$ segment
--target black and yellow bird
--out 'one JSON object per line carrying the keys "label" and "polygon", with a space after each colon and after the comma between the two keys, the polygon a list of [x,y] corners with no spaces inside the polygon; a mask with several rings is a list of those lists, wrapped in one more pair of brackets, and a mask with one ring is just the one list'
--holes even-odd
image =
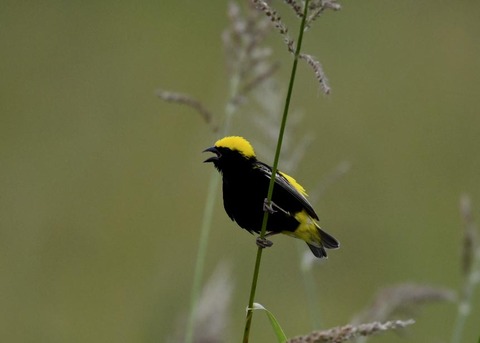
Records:
{"label": "black and yellow bird", "polygon": [[[278,233],[282,233],[305,241],[315,256],[322,259],[327,256],[325,249],[334,249],[339,247],[339,242],[332,236],[321,229],[316,222],[318,216],[307,199],[305,189],[292,177],[279,171],[276,175],[272,199],[269,207],[265,203],[273,168],[257,160],[254,150],[250,143],[242,137],[236,136],[230,136],[218,140],[213,147],[208,148],[203,152],[211,152],[216,154],[203,162],[212,162],[216,168],[223,176],[223,198],[225,211],[232,220],[236,221],[240,227],[252,233],[260,233],[265,209],[269,209],[270,213],[267,225],[267,237]],[[263,244],[272,243],[264,239]]]}

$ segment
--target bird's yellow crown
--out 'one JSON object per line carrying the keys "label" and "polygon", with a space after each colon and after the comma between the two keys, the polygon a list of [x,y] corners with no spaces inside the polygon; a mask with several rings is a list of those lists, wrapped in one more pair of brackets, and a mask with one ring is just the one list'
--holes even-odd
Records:
{"label": "bird's yellow crown", "polygon": [[[218,147],[229,148],[227,149],[239,151],[243,155],[248,158],[255,157],[255,153],[253,148],[251,144],[244,138],[240,136],[227,136],[215,142],[215,146]],[[303,195],[307,196],[305,189],[292,177],[284,173],[279,171],[280,174],[285,177],[290,184],[298,191]]]}
{"label": "bird's yellow crown", "polygon": [[253,148],[251,144],[244,138],[239,136],[229,136],[221,139],[214,143],[216,147],[221,147],[239,151],[241,154],[248,158],[255,157],[255,153]]}

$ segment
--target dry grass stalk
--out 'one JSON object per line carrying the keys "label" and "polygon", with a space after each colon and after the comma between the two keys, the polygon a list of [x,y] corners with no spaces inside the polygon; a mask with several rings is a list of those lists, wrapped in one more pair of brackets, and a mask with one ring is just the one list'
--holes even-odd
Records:
{"label": "dry grass stalk", "polygon": [[477,229],[473,217],[472,211],[471,200],[469,196],[463,193],[460,200],[460,212],[462,220],[464,224],[462,250],[462,273],[466,278],[471,272],[478,244],[477,239]]}
{"label": "dry grass stalk", "polygon": [[[266,15],[283,38],[289,52],[295,55],[295,42],[288,36],[288,28],[275,9],[270,6],[267,2],[259,0],[251,0],[255,7]],[[311,66],[315,74],[316,78],[325,94],[329,94],[331,90],[328,83],[328,80],[324,72],[321,63],[316,58],[309,54],[301,53],[298,57]],[[323,0],[321,1],[313,1],[310,5],[310,9],[312,13],[307,21],[307,27],[312,22],[326,9],[331,9],[338,10],[342,7],[336,3],[336,0]],[[293,0],[284,0],[293,10],[298,17],[303,17],[302,7]]]}
{"label": "dry grass stalk", "polygon": [[165,101],[180,104],[185,105],[193,109],[200,114],[203,119],[207,124],[211,125],[215,132],[217,130],[216,126],[212,124],[212,119],[213,117],[210,111],[206,109],[204,105],[198,100],[186,94],[182,93],[161,90],[157,90],[156,95],[161,99]]}
{"label": "dry grass stalk", "polygon": [[295,0],[284,0],[285,3],[290,6],[295,13],[298,18],[302,18],[303,16],[303,10],[302,6],[298,4]]}
{"label": "dry grass stalk", "polygon": [[216,267],[213,274],[203,288],[196,310],[196,326],[194,342],[224,342],[226,335],[227,321],[229,317],[229,312],[233,289],[232,275],[231,267],[224,263]]}
{"label": "dry grass stalk", "polygon": [[[193,343],[218,343],[225,342],[226,338],[228,323],[230,316],[229,310],[234,286],[232,279],[232,273],[231,266],[226,263],[220,263],[204,286],[195,309],[195,334],[193,338]],[[182,323],[178,328],[174,338],[170,338],[167,342],[184,342],[184,324]]]}
{"label": "dry grass stalk", "polygon": [[249,93],[260,84],[264,82],[266,80],[272,77],[279,68],[280,67],[279,63],[274,63],[266,67],[266,69],[262,72],[258,73],[255,77],[243,86],[241,90],[241,94],[245,95]]}
{"label": "dry grass stalk", "polygon": [[356,326],[352,325],[348,325],[327,330],[321,331],[315,331],[307,335],[295,337],[287,341],[287,343],[341,343],[355,338],[361,336],[370,336],[378,333],[401,328],[414,324],[415,321],[412,319],[403,321],[401,320],[390,321],[382,323],[380,322],[374,322],[365,324],[361,324]]}
{"label": "dry grass stalk", "polygon": [[256,10],[253,5],[247,7],[243,13],[237,3],[230,1],[228,9],[228,17],[230,21],[230,25],[223,33],[222,37],[226,56],[227,68],[231,78],[238,84],[238,93],[228,101],[235,106],[246,102],[247,97],[250,93],[261,85],[275,73],[280,66],[276,63],[269,62],[273,51],[268,47],[264,46],[263,43],[267,34],[271,29],[267,19]]}
{"label": "dry grass stalk", "polygon": [[336,2],[338,1],[334,0],[315,0],[317,1],[312,1],[310,4],[310,14],[308,18],[307,19],[307,27],[310,27],[313,22],[327,9],[331,9],[332,10],[337,11],[341,9],[341,5]]}
{"label": "dry grass stalk", "polygon": [[458,302],[457,316],[453,329],[451,343],[458,343],[462,342],[463,333],[467,320],[471,313],[471,309],[473,301],[473,294],[476,288],[480,283],[480,246],[477,239],[477,226],[473,218],[470,196],[463,194],[460,200],[460,213],[464,223],[464,232],[462,248],[462,261],[463,282],[461,288],[460,298]]}
{"label": "dry grass stalk", "polygon": [[456,297],[455,293],[449,289],[409,283],[405,283],[386,288],[379,291],[371,305],[359,316],[351,323],[358,323],[363,321],[376,320],[383,321],[389,319],[394,313],[409,311],[413,310],[424,304],[433,302],[446,301],[454,301]]}
{"label": "dry grass stalk", "polygon": [[311,55],[302,53],[299,56],[299,58],[306,61],[312,68],[314,72],[315,76],[321,87],[323,92],[328,95],[331,91],[331,89],[328,83],[328,80],[323,70],[323,68],[320,62]]}
{"label": "dry grass stalk", "polygon": [[[264,83],[264,87],[257,90],[254,94],[255,103],[259,108],[259,112],[253,111],[251,118],[257,133],[258,139],[254,139],[254,144],[260,156],[270,156],[274,153],[275,143],[277,138],[281,113],[282,97],[283,92],[279,91],[279,86],[276,78],[273,77]],[[313,135],[300,132],[303,121],[303,114],[299,111],[293,111],[289,117],[289,130],[285,132],[283,140],[281,159],[281,170],[288,173],[294,173],[303,158],[307,152],[310,145],[313,141]]]}
{"label": "dry grass stalk", "polygon": [[282,21],[276,10],[274,8],[270,7],[268,3],[264,1],[258,0],[252,0],[252,3],[254,3],[257,9],[263,12],[270,20],[274,26],[282,36],[286,36],[288,32],[288,28],[287,27]]}

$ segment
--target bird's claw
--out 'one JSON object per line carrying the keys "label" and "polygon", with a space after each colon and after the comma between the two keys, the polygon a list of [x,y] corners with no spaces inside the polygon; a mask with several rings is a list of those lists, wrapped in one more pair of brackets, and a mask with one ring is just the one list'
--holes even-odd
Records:
{"label": "bird's claw", "polygon": [[270,214],[275,214],[273,213],[277,212],[273,207],[273,202],[269,202],[267,198],[265,198],[264,201],[263,206],[263,210],[264,212],[268,212]]}
{"label": "bird's claw", "polygon": [[265,238],[257,237],[256,239],[256,243],[258,247],[264,249],[262,248],[267,248],[272,246],[273,244],[273,242]]}

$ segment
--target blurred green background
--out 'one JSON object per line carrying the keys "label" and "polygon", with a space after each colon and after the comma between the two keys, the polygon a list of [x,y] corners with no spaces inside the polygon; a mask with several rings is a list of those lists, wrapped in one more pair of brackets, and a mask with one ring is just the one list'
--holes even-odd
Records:
{"label": "blurred green background", "polygon": [[[0,341],[11,342],[161,342],[178,330],[179,319],[187,311],[205,198],[212,167],[203,164],[202,150],[218,139],[191,109],[162,102],[153,93],[158,88],[187,92],[199,98],[221,118],[228,84],[220,36],[227,23],[225,1],[77,2],[31,2],[3,1],[0,7],[0,164]],[[316,136],[295,175],[308,190],[340,162],[347,159],[353,166],[315,205],[323,226],[341,241],[342,249],[330,253],[330,259],[315,270],[323,327],[345,324],[370,301],[377,290],[405,280],[457,289],[461,283],[460,258],[462,225],[457,204],[463,191],[472,195],[475,216],[480,219],[480,20],[479,1],[346,1],[342,11],[324,15],[307,35],[303,48],[321,60],[333,88],[332,96],[323,97],[309,68],[301,63],[292,105],[305,113],[299,132]],[[276,237],[274,247],[264,254],[257,300],[274,312],[289,337],[311,331],[294,239]],[[207,277],[221,260],[231,262],[234,286],[227,337],[233,342],[240,339],[256,249],[252,238],[228,219],[218,196],[206,268]],[[431,304],[421,311],[416,324],[401,337],[390,332],[374,342],[448,342],[456,312],[455,304]],[[257,313],[253,322],[253,342],[274,341],[266,317]],[[463,341],[474,342],[480,334],[478,325],[480,297],[479,291]],[[270,38],[282,67],[280,75],[288,75],[291,61],[277,35]],[[244,116],[237,116],[233,132],[254,140],[258,134]],[[280,12],[289,11],[279,3]],[[268,163],[272,156],[261,156]]]}

